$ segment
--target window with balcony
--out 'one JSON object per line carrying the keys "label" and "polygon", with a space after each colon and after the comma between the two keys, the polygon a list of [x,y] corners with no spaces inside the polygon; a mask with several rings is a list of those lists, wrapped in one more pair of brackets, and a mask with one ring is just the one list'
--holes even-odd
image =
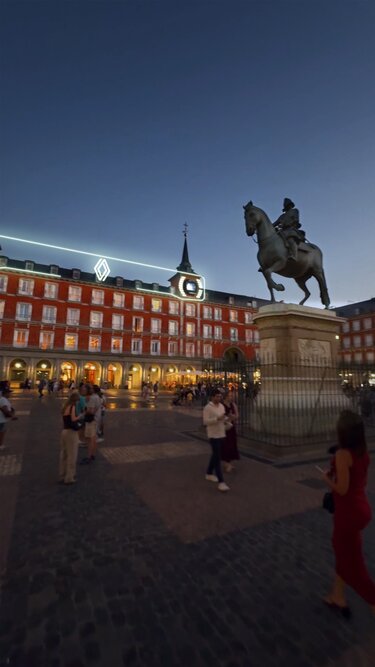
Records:
{"label": "window with balcony", "polygon": [[349,332],[350,328],[350,325],[348,321],[342,323],[342,332],[345,333]]}
{"label": "window with balcony", "polygon": [[26,321],[30,321],[31,319],[32,309],[32,305],[28,303],[22,303],[18,302],[16,306],[16,318],[17,320]]}
{"label": "window with balcony", "polygon": [[361,347],[361,336],[357,335],[353,337],[353,346],[356,348]]}
{"label": "window with balcony", "polygon": [[140,339],[132,339],[131,344],[131,353],[134,354],[141,354],[142,352],[142,340]]}
{"label": "window with balcony", "polygon": [[352,323],[352,330],[355,331],[359,331],[360,329],[360,320],[353,320]]}
{"label": "window with balcony", "polygon": [[347,363],[351,363],[351,353],[346,353],[344,356],[344,361]]}
{"label": "window with balcony", "polygon": [[245,324],[251,324],[253,320],[253,314],[250,312],[246,311],[245,314]]}
{"label": "window with balcony", "polygon": [[150,353],[153,355],[159,355],[160,353],[160,341],[156,340],[152,340],[151,342],[150,349]]}
{"label": "window with balcony", "polygon": [[365,337],[365,346],[368,347],[372,347],[374,344],[374,339],[373,334],[366,334]]}
{"label": "window with balcony", "polygon": [[68,300],[74,302],[79,302],[81,301],[82,289],[80,286],[76,286],[70,285],[68,289]]}
{"label": "window with balcony", "polygon": [[220,308],[215,308],[214,311],[214,319],[217,320],[221,321],[222,319],[222,309]]}
{"label": "window with balcony", "polygon": [[123,342],[122,338],[118,337],[112,337],[111,342],[111,352],[114,353],[122,353],[123,347]]}
{"label": "window with balcony", "polygon": [[368,363],[373,363],[375,360],[375,353],[372,351],[367,351],[366,354],[366,359]]}
{"label": "window with balcony", "polygon": [[7,291],[8,277],[9,276],[1,275],[0,276],[0,292],[4,293],[5,292]]}
{"label": "window with balcony", "polygon": [[143,310],[144,308],[144,298],[143,296],[135,295],[133,297],[133,309],[139,310]]}
{"label": "window with balcony", "polygon": [[133,317],[132,328],[133,332],[138,333],[144,332],[143,331],[143,323],[144,321],[142,317]]}
{"label": "window with balcony", "polygon": [[186,325],[186,336],[193,337],[191,336],[195,336],[195,323],[189,322],[187,322]]}
{"label": "window with balcony", "polygon": [[14,330],[13,339],[13,345],[14,347],[23,348],[27,347],[28,343],[29,333],[29,331],[25,329],[16,329]]}
{"label": "window with balcony", "polygon": [[362,352],[355,352],[354,357],[354,362],[359,363],[361,363],[363,361],[363,357]]}
{"label": "window with balcony", "polygon": [[195,317],[195,304],[190,303],[186,303],[186,316],[191,317]]}
{"label": "window with balcony", "polygon": [[238,311],[232,310],[230,310],[229,313],[229,318],[230,322],[237,322],[238,320]]}
{"label": "window with balcony", "polygon": [[168,331],[169,335],[178,335],[178,321],[170,320],[168,323]]}
{"label": "window with balcony", "polygon": [[0,301],[0,318],[1,320],[4,316],[5,305],[5,301]]}
{"label": "window with balcony", "polygon": [[370,316],[369,318],[365,318],[363,322],[363,326],[365,330],[371,329],[372,327],[372,320]]}
{"label": "window with balcony", "polygon": [[91,352],[97,352],[101,350],[101,336],[91,335],[89,337],[89,344],[88,351]]}
{"label": "window with balcony", "polygon": [[162,300],[157,298],[152,298],[151,301],[151,311],[154,312],[161,312],[162,310]]}
{"label": "window with balcony", "polygon": [[39,347],[44,350],[51,349],[53,349],[54,341],[54,332],[50,332],[42,331],[41,333],[40,331],[39,342]]}
{"label": "window with balcony", "polygon": [[211,338],[212,336],[212,326],[210,325],[203,325],[203,338]]}
{"label": "window with balcony", "polygon": [[43,306],[42,317],[42,322],[45,323],[55,324],[56,322],[57,312],[57,308],[54,306]]}
{"label": "window with balcony", "polygon": [[64,345],[64,349],[70,351],[76,351],[78,348],[78,334],[65,334]]}
{"label": "window with balcony", "polygon": [[253,331],[251,330],[245,330],[245,339],[246,343],[252,343],[253,341]]}
{"label": "window with balcony", "polygon": [[254,343],[258,344],[259,342],[259,331],[257,330],[256,329],[253,333],[253,337]]}
{"label": "window with balcony", "polygon": [[203,347],[203,354],[204,358],[212,358],[212,345],[210,344],[204,344]]}
{"label": "window with balcony", "polygon": [[341,340],[343,340],[343,347],[347,349],[350,348],[351,344],[351,340],[350,337],[345,337]]}
{"label": "window with balcony", "polygon": [[159,319],[151,318],[151,332],[154,333],[161,333],[161,320]]}
{"label": "window with balcony", "polygon": [[203,306],[203,318],[206,319],[212,319],[212,308],[208,306]]}
{"label": "window with balcony", "polygon": [[52,283],[46,282],[44,286],[44,297],[47,298],[52,299],[56,299],[58,295],[58,286],[56,283]]}
{"label": "window with balcony", "polygon": [[20,278],[19,281],[18,289],[18,293],[24,295],[31,296],[33,295],[34,285],[34,280],[24,279]]}
{"label": "window with balcony", "polygon": [[222,338],[222,327],[220,326],[215,326],[214,329],[214,338],[217,340],[221,340]]}
{"label": "window with balcony", "polygon": [[118,308],[123,308],[125,304],[125,295],[122,293],[113,293],[113,307]]}
{"label": "window with balcony", "polygon": [[178,342],[176,341],[169,341],[168,344],[168,355],[170,356],[174,356],[178,354]]}
{"label": "window with balcony", "polygon": [[186,343],[185,350],[185,356],[188,357],[194,357],[195,355],[195,344],[193,343]]}
{"label": "window with balcony", "polygon": [[176,315],[178,315],[179,311],[179,304],[178,302],[173,300],[174,301],[169,301],[169,314]]}
{"label": "window with balcony", "polygon": [[98,311],[91,311],[90,314],[90,327],[95,328],[101,328],[103,324],[103,313]]}
{"label": "window with balcony", "polygon": [[233,341],[238,341],[238,330],[235,328],[230,328],[230,340]]}
{"label": "window with balcony", "polygon": [[121,314],[113,314],[112,317],[112,329],[117,330],[123,330],[124,320],[124,316]]}
{"label": "window with balcony", "polygon": [[104,302],[105,294],[104,290],[94,289],[92,291],[92,298],[91,300],[92,304],[99,305],[104,305]]}
{"label": "window with balcony", "polygon": [[77,308],[68,308],[67,311],[67,319],[66,321],[67,325],[72,326],[78,326],[80,321],[80,310]]}

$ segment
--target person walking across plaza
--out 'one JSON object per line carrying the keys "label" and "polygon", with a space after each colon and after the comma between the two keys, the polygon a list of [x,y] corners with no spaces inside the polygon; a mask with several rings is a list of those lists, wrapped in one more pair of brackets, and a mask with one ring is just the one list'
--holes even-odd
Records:
{"label": "person walking across plaza", "polygon": [[12,391],[7,381],[5,381],[0,383],[0,451],[6,449],[4,442],[6,431],[8,421],[17,419],[14,409],[11,404],[10,400],[10,395]]}
{"label": "person walking across plaza", "polygon": [[59,482],[66,484],[71,484],[75,483],[76,467],[79,440],[78,431],[80,424],[79,420],[83,418],[83,414],[79,414],[76,407],[79,401],[79,392],[75,390],[69,396],[64,405],[62,410],[63,422],[63,429],[61,434],[60,443],[59,478]]}
{"label": "person walking across plaza", "polygon": [[205,407],[203,411],[203,423],[207,430],[207,434],[212,450],[212,452],[207,469],[206,476],[206,480],[218,483],[218,490],[224,492],[229,491],[229,487],[224,481],[221,466],[221,455],[220,451],[225,439],[225,424],[228,419],[225,414],[225,410],[222,401],[222,393],[217,389],[212,393],[210,402]]}
{"label": "person walking across plaza", "polygon": [[87,456],[80,461],[81,464],[89,464],[96,460],[97,440],[97,428],[101,413],[101,401],[99,396],[90,383],[86,385],[87,398],[85,418],[85,438],[87,442],[88,450]]}
{"label": "person walking across plaza", "polygon": [[340,415],[337,426],[338,448],[334,456],[330,471],[324,473],[324,479],[332,491],[334,503],[333,526],[333,536],[332,540],[336,563],[334,580],[331,592],[324,600],[327,605],[341,612],[343,616],[349,617],[351,613],[345,597],[345,585],[350,586],[369,604],[375,614],[375,582],[370,576],[365,563],[362,547],[362,532],[370,522],[372,515],[371,509],[366,493],[367,478],[370,459],[367,449],[363,420],[359,415],[349,410],[344,410]]}
{"label": "person walking across plaza", "polygon": [[[232,391],[228,390],[225,395],[223,403],[226,415],[229,421],[226,429],[225,440],[221,448],[221,459],[224,465],[224,471],[230,473],[234,468],[233,461],[238,460],[240,458],[237,445],[237,435],[235,423],[238,419],[238,409],[234,399],[234,395]],[[231,422],[232,426],[228,427]]]}

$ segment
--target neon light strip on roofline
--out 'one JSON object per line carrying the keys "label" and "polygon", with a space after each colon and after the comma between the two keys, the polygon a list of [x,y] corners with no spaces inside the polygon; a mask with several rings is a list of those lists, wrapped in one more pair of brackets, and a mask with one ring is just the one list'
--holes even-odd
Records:
{"label": "neon light strip on roofline", "polygon": [[[85,251],[40,242],[0,234],[0,237],[7,240],[19,242],[63,251],[75,253],[93,257],[101,258],[144,267],[147,268],[151,268],[176,273],[176,268],[163,267],[156,265],[138,262],[121,258]],[[186,275],[196,276],[196,274],[194,273],[183,272]]]}
{"label": "neon light strip on roofline", "polygon": [[47,276],[54,279],[57,278],[61,278],[61,274],[54,274],[27,269],[21,268],[17,268],[6,266],[0,266],[0,270],[7,271],[13,271],[17,272],[33,274]]}

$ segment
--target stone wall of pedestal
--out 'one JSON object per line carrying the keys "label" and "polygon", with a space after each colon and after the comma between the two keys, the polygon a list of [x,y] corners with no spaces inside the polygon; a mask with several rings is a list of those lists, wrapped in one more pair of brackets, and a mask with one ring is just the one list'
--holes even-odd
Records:
{"label": "stone wall of pedestal", "polygon": [[334,431],[337,418],[341,410],[350,406],[342,390],[337,368],[339,341],[339,326],[342,319],[331,311],[292,304],[276,303],[260,308],[255,320],[259,330],[260,342],[261,390],[256,400],[252,420],[252,430],[261,433],[266,429],[269,434],[278,438],[288,446],[288,440],[308,441]]}

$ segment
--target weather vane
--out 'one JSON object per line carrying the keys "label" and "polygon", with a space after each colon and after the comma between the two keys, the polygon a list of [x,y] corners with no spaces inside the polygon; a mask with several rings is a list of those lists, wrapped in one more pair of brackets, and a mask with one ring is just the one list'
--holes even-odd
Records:
{"label": "weather vane", "polygon": [[187,237],[188,225],[185,221],[184,226],[184,228],[183,233],[185,238]]}

